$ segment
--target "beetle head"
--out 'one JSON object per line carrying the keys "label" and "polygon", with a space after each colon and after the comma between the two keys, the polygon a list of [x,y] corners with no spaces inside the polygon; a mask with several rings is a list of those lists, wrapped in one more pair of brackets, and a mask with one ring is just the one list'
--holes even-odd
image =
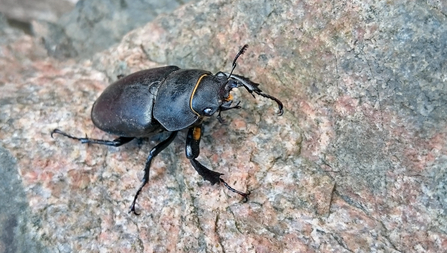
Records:
{"label": "beetle head", "polygon": [[190,106],[191,110],[197,115],[202,117],[205,116],[212,116],[216,111],[220,110],[221,106],[228,101],[228,99],[230,96],[229,90],[226,89],[227,83],[227,78],[220,76],[207,75],[200,78],[203,78],[200,80],[195,88],[191,97]]}
{"label": "beetle head", "polygon": [[237,80],[232,77],[232,73],[236,66],[236,62],[240,55],[242,55],[247,49],[248,45],[244,45],[233,60],[232,69],[230,74],[226,74],[222,72],[218,72],[215,76],[206,76],[203,81],[199,81],[195,89],[191,98],[191,102],[190,106],[192,111],[199,116],[211,116],[217,111],[219,111],[219,120],[221,111],[240,107],[237,105],[231,108],[232,98],[230,92],[233,88],[237,88],[239,85]]}
{"label": "beetle head", "polygon": [[201,116],[212,116],[217,110],[219,113],[218,118],[222,123],[220,112],[231,109],[239,108],[239,101],[235,106],[231,106],[233,100],[230,91],[234,88],[244,87],[248,92],[254,96],[253,92],[257,94],[275,101],[278,105],[279,109],[279,115],[282,115],[283,111],[283,106],[281,102],[273,96],[263,93],[258,84],[243,76],[232,74],[237,65],[236,62],[239,57],[245,52],[249,45],[244,45],[233,60],[231,73],[219,72],[214,76],[208,76],[203,77],[203,80],[199,80],[192,96],[190,106],[196,115]]}

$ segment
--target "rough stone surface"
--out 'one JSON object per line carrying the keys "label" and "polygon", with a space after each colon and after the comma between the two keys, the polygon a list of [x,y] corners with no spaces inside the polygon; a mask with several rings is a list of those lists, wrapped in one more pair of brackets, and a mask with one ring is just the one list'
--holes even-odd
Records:
{"label": "rough stone surface", "polygon": [[[447,148],[446,139],[447,7],[442,1],[327,1],[213,1],[189,4],[126,35],[120,45],[85,62],[63,61],[47,58],[38,40],[25,35],[10,35],[9,43],[0,43],[0,137],[3,147],[15,157],[28,202],[30,219],[34,221],[26,230],[50,251],[70,252],[443,252],[447,247]],[[219,186],[212,186],[197,174],[184,156],[184,133],[154,161],[149,184],[141,194],[139,203],[140,217],[126,213],[142,174],[143,164],[150,149],[160,138],[140,144],[136,141],[118,148],[81,144],[61,136],[51,139],[49,132],[57,127],[75,135],[109,139],[115,138],[95,128],[88,117],[92,102],[115,76],[158,65],[175,64],[183,67],[228,70],[236,52],[245,42],[251,46],[241,58],[236,71],[260,83],[263,90],[281,99],[285,105],[285,114],[278,118],[273,102],[259,97],[254,99],[242,89],[234,93],[244,109],[225,112],[226,125],[219,124],[215,118],[207,120],[199,160],[214,170],[224,173],[224,179],[238,189],[251,191],[250,201],[242,203],[240,197]]]}
{"label": "rough stone surface", "polygon": [[39,22],[37,21],[33,23],[33,30],[36,36],[42,37],[49,55],[61,59],[73,57],[88,58],[95,53],[104,50],[113,45],[118,44],[126,33],[135,28],[142,26],[162,13],[168,13],[172,11],[190,0],[142,0],[138,1],[128,0],[98,0],[92,1],[80,0],[76,5],[75,9],[63,16],[56,22]]}
{"label": "rough stone surface", "polygon": [[0,161],[2,174],[0,186],[0,240],[0,252],[10,253],[15,252],[42,252],[44,248],[40,243],[40,238],[34,233],[27,233],[24,231],[29,231],[31,226],[36,220],[30,219],[30,213],[28,207],[28,203],[23,185],[18,174],[16,161],[7,150],[0,146]]}
{"label": "rough stone surface", "polygon": [[0,3],[0,13],[5,14],[8,18],[19,21],[24,22],[29,22],[36,19],[43,20],[51,22],[55,22],[65,13],[73,9],[74,5],[77,0],[41,0],[37,1],[33,0],[2,0]]}

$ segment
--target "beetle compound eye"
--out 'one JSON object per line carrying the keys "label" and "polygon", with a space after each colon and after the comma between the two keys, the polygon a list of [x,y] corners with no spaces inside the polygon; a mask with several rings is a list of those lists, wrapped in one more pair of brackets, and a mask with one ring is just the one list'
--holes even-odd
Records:
{"label": "beetle compound eye", "polygon": [[205,108],[203,111],[204,115],[209,116],[211,116],[213,112],[214,111],[210,108]]}

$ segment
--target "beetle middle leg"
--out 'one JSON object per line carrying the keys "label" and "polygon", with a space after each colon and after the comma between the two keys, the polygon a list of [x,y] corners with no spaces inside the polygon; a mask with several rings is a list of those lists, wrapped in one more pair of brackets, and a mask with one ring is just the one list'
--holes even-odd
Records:
{"label": "beetle middle leg", "polygon": [[[135,207],[136,201],[140,193],[144,186],[148,183],[149,179],[150,166],[153,159],[156,156],[170,144],[175,138],[178,132],[172,132],[168,138],[158,144],[153,148],[151,150],[145,164],[143,180],[141,185],[138,189],[131,204],[130,208],[129,213],[132,212],[136,214]],[[51,136],[56,133],[72,139],[80,141],[82,143],[90,143],[117,147],[129,142],[135,138],[133,137],[120,137],[112,141],[108,140],[75,137],[64,132],[58,129],[54,129],[51,133]]]}
{"label": "beetle middle leg", "polygon": [[199,126],[195,126],[190,128],[187,135],[186,142],[186,155],[197,172],[201,176],[208,181],[213,185],[217,183],[222,182],[229,190],[238,194],[244,197],[244,202],[248,201],[248,196],[250,192],[247,193],[239,191],[235,189],[230,186],[222,179],[219,177],[224,174],[210,170],[195,159],[199,156],[200,150],[200,142],[202,130],[202,125],[200,124]]}
{"label": "beetle middle leg", "polygon": [[145,164],[143,180],[135,195],[131,205],[130,208],[129,213],[133,213],[137,215],[139,214],[135,212],[135,207],[136,201],[140,193],[144,186],[148,183],[149,179],[149,175],[151,163],[153,159],[154,158],[163,150],[168,146],[171,144],[171,143],[175,138],[177,134],[177,131],[173,132],[171,132],[170,136],[165,140],[161,142],[151,149],[151,150]]}

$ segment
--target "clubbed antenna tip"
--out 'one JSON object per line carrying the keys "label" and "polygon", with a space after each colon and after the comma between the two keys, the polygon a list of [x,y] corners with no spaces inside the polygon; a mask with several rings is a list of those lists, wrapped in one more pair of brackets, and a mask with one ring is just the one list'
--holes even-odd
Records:
{"label": "clubbed antenna tip", "polygon": [[234,70],[237,65],[236,62],[240,55],[244,54],[248,47],[248,44],[245,44],[240,50],[236,56],[233,61],[232,68],[232,69],[229,76],[228,75],[228,79],[230,78]]}

